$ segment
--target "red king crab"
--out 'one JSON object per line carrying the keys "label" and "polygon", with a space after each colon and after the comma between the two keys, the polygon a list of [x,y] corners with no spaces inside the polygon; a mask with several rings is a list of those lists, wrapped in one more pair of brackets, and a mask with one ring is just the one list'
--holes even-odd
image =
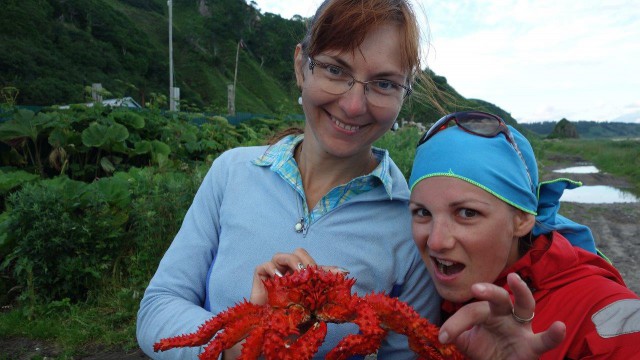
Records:
{"label": "red king crab", "polygon": [[266,359],[311,359],[323,342],[327,331],[327,322],[334,323],[353,322],[359,326],[360,333],[346,336],[326,355],[326,359],[346,359],[353,355],[363,355],[374,353],[389,330],[406,335],[411,349],[424,359],[461,359],[465,358],[451,345],[441,345],[438,340],[438,327],[421,318],[408,304],[382,294],[369,294],[362,297],[350,292],[356,279],[346,278],[344,274],[329,272],[316,267],[309,267],[300,271],[264,281],[268,294],[267,305],[255,305],[245,300],[205,322],[195,333],[164,339],[154,345],[154,351],[163,351],[179,347],[199,346],[210,342],[199,356],[200,360],[217,359],[221,352],[246,338],[241,354],[240,359],[257,359],[261,354]]}

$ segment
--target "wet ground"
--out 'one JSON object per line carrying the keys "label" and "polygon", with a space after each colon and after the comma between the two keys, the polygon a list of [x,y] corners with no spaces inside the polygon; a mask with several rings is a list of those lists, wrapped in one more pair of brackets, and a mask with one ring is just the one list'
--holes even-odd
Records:
{"label": "wet ground", "polygon": [[[597,246],[611,261],[620,272],[628,287],[640,295],[640,202],[633,203],[596,204],[566,203],[562,202],[560,210],[561,214],[577,222],[589,226],[595,237]],[[624,180],[605,173],[579,174],[565,174],[551,173],[551,169],[557,169],[583,164],[578,162],[558,164],[547,170],[542,177],[545,181],[552,178],[565,177],[582,182],[586,186],[604,185],[614,187],[628,192],[633,186]]]}

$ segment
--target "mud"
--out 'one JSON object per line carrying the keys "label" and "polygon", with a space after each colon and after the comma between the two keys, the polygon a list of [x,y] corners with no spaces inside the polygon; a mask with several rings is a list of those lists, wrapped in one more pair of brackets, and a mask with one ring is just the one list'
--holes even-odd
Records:
{"label": "mud", "polygon": [[[640,295],[640,203],[591,204],[567,203],[562,202],[559,213],[579,223],[589,226],[595,238],[597,247],[613,264],[620,272],[628,287]],[[547,180],[560,177],[565,177],[582,182],[586,186],[605,185],[628,191],[632,189],[631,184],[624,180],[605,173],[585,174],[566,174],[552,173],[552,170],[575,166],[586,165],[581,161],[567,162],[561,161],[543,170],[542,180]]]}

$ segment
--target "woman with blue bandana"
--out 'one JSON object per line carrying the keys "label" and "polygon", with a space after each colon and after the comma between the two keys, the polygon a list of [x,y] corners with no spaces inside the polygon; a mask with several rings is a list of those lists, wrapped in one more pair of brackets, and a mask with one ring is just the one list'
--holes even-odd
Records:
{"label": "woman with blue bandana", "polygon": [[[461,112],[442,117],[419,141],[409,184],[412,190],[410,204],[414,240],[443,300],[443,313],[449,318],[441,328],[440,341],[454,343],[469,356],[481,358],[503,358],[508,351],[521,358],[568,359],[631,359],[640,355],[640,298],[626,287],[619,272],[598,254],[590,229],[558,214],[559,199],[563,191],[581,185],[566,179],[539,183],[536,162],[532,148],[524,136],[495,115],[479,112]],[[504,342],[494,341],[501,334],[510,334]],[[556,345],[553,350],[540,354]]]}

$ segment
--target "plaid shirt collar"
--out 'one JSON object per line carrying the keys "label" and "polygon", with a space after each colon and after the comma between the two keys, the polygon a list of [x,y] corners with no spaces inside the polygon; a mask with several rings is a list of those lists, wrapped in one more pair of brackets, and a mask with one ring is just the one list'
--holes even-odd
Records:
{"label": "plaid shirt collar", "polygon": [[[305,135],[289,135],[280,140],[279,142],[271,146],[259,157],[252,162],[258,166],[269,166],[271,170],[277,173],[286,181],[296,188],[299,193],[304,194],[301,177],[295,160],[293,156],[296,147],[303,139]],[[358,193],[366,191],[381,183],[390,199],[392,198],[392,179],[389,171],[390,159],[387,150],[374,147],[372,150],[374,155],[379,162],[377,166],[370,174],[353,179],[346,186]]]}

